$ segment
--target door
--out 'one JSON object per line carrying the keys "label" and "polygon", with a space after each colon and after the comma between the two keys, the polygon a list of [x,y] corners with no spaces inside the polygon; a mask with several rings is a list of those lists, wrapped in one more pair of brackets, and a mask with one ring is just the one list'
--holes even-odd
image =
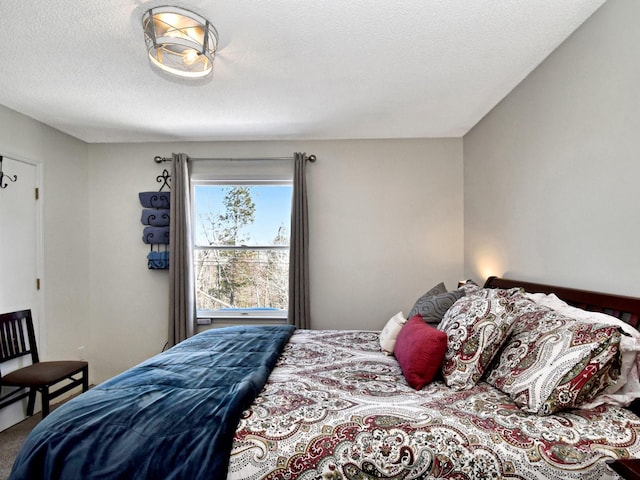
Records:
{"label": "door", "polygon": [[[38,304],[39,300],[37,283],[39,260],[38,248],[39,230],[39,219],[36,196],[38,169],[36,165],[3,157],[2,162],[2,170],[5,176],[0,187],[0,313],[26,309],[32,309],[36,334],[39,341]],[[26,399],[21,402],[17,402],[0,410],[0,432],[25,418]],[[22,365],[21,360],[0,364],[0,373],[4,374]],[[3,390],[4,395],[8,390]],[[17,179],[12,181],[15,175]]]}

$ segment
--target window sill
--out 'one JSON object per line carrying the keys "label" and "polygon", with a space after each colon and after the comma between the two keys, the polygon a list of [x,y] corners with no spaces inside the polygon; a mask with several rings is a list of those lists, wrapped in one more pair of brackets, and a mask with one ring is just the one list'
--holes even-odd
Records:
{"label": "window sill", "polygon": [[197,318],[197,325],[202,326],[220,326],[246,324],[258,324],[262,325],[279,324],[286,324],[288,320],[287,317],[269,315],[271,316],[263,315],[265,316],[257,315],[244,315],[240,316],[205,316]]}
{"label": "window sill", "polygon": [[[288,319],[283,317],[278,318],[273,316],[267,317],[250,317],[245,316],[241,317],[232,317],[228,318],[218,317],[211,318],[209,317],[197,319],[196,334],[210,329],[222,328],[224,327],[243,326],[280,325],[285,325],[288,323]],[[200,323],[203,321],[208,323]]]}

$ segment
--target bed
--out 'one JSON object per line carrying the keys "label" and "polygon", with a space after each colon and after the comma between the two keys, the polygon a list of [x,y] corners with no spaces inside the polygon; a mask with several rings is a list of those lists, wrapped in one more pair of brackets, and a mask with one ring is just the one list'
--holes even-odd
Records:
{"label": "bed", "polygon": [[[636,415],[634,399],[640,397],[638,374],[640,299],[502,279],[491,277],[482,288],[472,285],[420,297],[412,309],[421,313],[408,319],[392,318],[382,331],[328,330],[295,330],[288,326],[238,327],[208,330],[94,388],[54,410],[30,434],[16,460],[10,479],[62,478],[265,479],[616,479],[629,465],[628,459],[640,458],[640,418]],[[428,382],[413,370],[411,353],[425,332],[438,338],[429,354],[441,360],[428,361]],[[558,373],[532,373],[534,356],[551,365],[557,353]],[[399,326],[390,352],[383,338],[394,321]],[[464,318],[484,319],[473,324],[474,331]],[[438,327],[422,328],[430,321]]]}

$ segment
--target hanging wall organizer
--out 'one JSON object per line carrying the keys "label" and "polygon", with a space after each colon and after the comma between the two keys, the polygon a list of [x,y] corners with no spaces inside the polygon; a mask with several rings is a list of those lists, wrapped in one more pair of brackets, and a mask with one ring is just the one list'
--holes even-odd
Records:
{"label": "hanging wall organizer", "polygon": [[[170,207],[170,191],[163,191],[165,188],[170,189],[169,181],[170,177],[169,172],[165,169],[162,174],[156,177],[156,181],[162,184],[158,192],[139,192],[139,200],[143,207],[141,219],[141,224],[146,225],[143,231],[143,242],[150,245],[150,251],[147,257],[149,269],[169,269],[169,254],[168,247],[169,241]],[[156,248],[154,251],[154,244]]]}

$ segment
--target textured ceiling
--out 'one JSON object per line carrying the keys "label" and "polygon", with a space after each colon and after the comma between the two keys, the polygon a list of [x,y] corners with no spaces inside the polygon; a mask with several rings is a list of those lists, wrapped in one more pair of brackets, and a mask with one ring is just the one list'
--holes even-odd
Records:
{"label": "textured ceiling", "polygon": [[0,0],[0,65],[0,103],[87,142],[124,142],[226,140],[461,137],[538,65],[606,0],[440,0],[370,1],[360,0],[197,0],[173,2],[206,16],[219,32],[219,47],[210,81],[195,85],[165,78],[149,68],[140,19],[146,9],[169,2],[136,0]]}

